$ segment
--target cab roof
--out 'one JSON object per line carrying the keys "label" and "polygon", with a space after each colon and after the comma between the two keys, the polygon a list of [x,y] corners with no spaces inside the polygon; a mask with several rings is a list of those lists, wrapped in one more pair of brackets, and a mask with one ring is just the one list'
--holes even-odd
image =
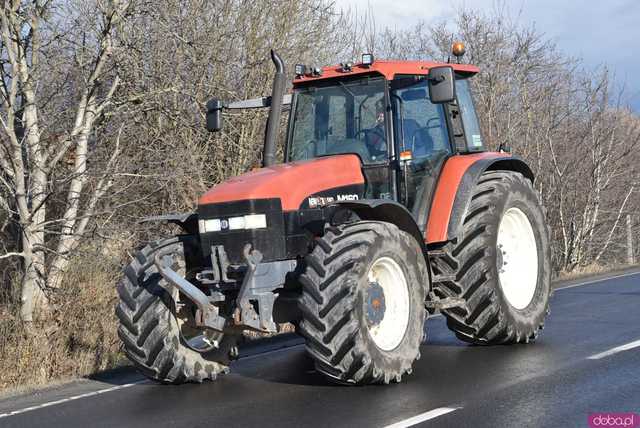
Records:
{"label": "cab roof", "polygon": [[387,80],[391,80],[398,74],[403,74],[424,75],[428,74],[430,69],[439,66],[451,66],[455,72],[471,75],[475,74],[479,72],[479,68],[473,65],[465,64],[454,64],[426,61],[403,61],[381,60],[376,60],[370,65],[364,65],[361,63],[353,64],[350,71],[344,71],[342,65],[327,66],[322,68],[322,72],[320,76],[310,75],[296,76],[293,81],[294,86],[300,84],[315,81],[319,81],[342,77],[346,77],[358,75],[375,74],[384,76]]}

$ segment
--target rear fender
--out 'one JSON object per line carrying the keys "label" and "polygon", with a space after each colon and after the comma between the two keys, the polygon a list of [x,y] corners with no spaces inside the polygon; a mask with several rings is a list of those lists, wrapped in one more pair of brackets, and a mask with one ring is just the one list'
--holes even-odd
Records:
{"label": "rear fender", "polygon": [[504,153],[492,153],[486,152],[473,155],[460,155],[449,158],[445,164],[438,182],[430,212],[425,239],[427,244],[440,243],[455,239],[459,235],[459,231],[469,206],[474,189],[480,177],[485,171],[496,170],[505,170],[519,172],[533,182],[535,177],[528,165],[520,158]]}
{"label": "rear fender", "polygon": [[175,224],[179,226],[185,233],[196,235],[198,234],[198,217],[196,213],[183,213],[179,214],[170,214],[147,217],[142,219],[137,223],[146,223],[155,222]]}

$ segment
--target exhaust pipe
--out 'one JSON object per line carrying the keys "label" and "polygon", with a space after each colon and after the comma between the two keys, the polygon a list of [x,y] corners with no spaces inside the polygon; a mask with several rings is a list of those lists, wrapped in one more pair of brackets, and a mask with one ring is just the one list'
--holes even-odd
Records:
{"label": "exhaust pipe", "polygon": [[267,167],[273,165],[276,159],[276,142],[278,135],[284,92],[286,83],[285,68],[282,58],[272,49],[271,52],[271,58],[276,68],[276,72],[274,79],[272,91],[270,108],[265,135],[263,155],[263,167]]}

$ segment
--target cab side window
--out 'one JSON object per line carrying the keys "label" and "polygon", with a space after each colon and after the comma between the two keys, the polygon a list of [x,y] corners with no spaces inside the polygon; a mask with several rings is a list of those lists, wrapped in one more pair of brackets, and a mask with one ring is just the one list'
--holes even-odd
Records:
{"label": "cab side window", "polygon": [[462,118],[463,126],[468,150],[473,151],[480,151],[484,150],[484,144],[481,135],[479,123],[475,109],[468,79],[460,79],[456,81],[456,87],[457,99]]}
{"label": "cab side window", "polygon": [[406,88],[395,91],[394,96],[395,113],[398,117],[395,128],[396,134],[396,140],[401,142],[401,151],[411,151],[413,159],[428,157],[439,151],[449,151],[450,146],[445,125],[445,118],[442,106],[431,103],[428,97],[427,81],[423,80],[419,83]]}

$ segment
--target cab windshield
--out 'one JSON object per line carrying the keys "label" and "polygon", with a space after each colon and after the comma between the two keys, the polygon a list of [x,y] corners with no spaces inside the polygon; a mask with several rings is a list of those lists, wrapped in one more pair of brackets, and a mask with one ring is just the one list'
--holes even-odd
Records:
{"label": "cab windshield", "polygon": [[336,82],[330,86],[312,87],[298,90],[289,149],[289,161],[304,160],[326,155],[353,153],[358,155],[364,165],[385,162],[388,158],[385,123],[384,106],[385,83],[383,78],[367,78],[348,82]]}

